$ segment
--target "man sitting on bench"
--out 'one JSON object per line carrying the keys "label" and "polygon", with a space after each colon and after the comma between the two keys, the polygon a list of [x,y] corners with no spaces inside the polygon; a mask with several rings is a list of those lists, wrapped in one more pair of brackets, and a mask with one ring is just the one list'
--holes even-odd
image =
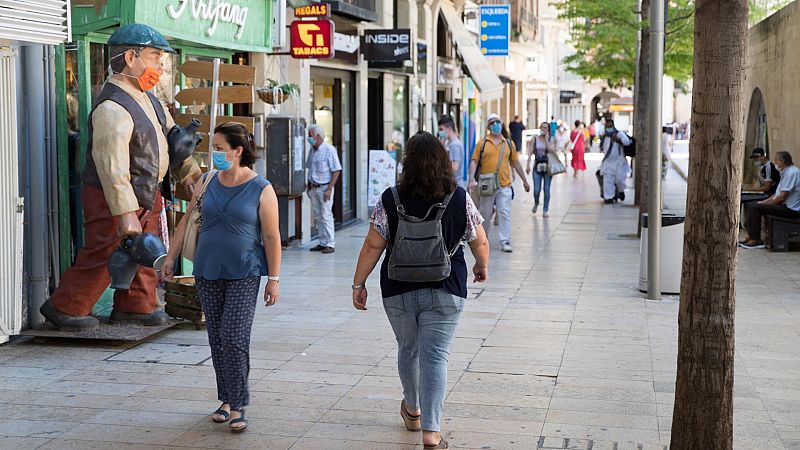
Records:
{"label": "man sitting on bench", "polygon": [[761,239],[762,218],[767,215],[783,217],[794,219],[800,219],[800,169],[794,165],[791,155],[787,152],[779,152],[775,154],[774,164],[780,172],[781,178],[774,195],[762,201],[747,204],[748,216],[748,234],[745,240],[740,243],[741,247],[749,249],[767,247]]}
{"label": "man sitting on bench", "polygon": [[750,157],[758,171],[758,186],[747,186],[742,189],[751,193],[760,193],[770,196],[776,193],[781,176],[775,165],[769,160],[763,148],[754,148]]}

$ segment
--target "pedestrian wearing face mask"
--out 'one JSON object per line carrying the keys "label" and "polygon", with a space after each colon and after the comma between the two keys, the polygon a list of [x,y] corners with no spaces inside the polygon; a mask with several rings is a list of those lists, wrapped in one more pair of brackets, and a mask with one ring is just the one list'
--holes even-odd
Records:
{"label": "pedestrian wearing face mask", "polygon": [[335,253],[334,217],[332,210],[334,194],[334,188],[341,173],[342,167],[335,147],[324,142],[325,136],[324,130],[321,126],[314,124],[309,127],[307,139],[311,147],[307,161],[308,172],[307,185],[307,193],[310,198],[318,235],[319,244],[309,250],[313,252],[320,252],[326,254]]}
{"label": "pedestrian wearing face mask", "polygon": [[440,118],[438,122],[438,137],[440,141],[446,149],[448,153],[455,182],[458,186],[466,189],[466,180],[463,171],[465,152],[464,146],[457,131],[453,117],[449,115],[445,115]]}
{"label": "pedestrian wearing face mask", "polygon": [[764,148],[754,148],[750,157],[753,162],[758,173],[758,184],[754,186],[748,186],[743,189],[748,191],[762,193],[768,195],[774,195],[781,178],[780,172],[771,161],[767,158]]}
{"label": "pedestrian wearing face mask", "polygon": [[[110,76],[96,100],[88,121],[86,164],[82,172],[82,188],[81,197],[86,228],[84,247],[79,250],[74,265],[66,271],[57,289],[39,310],[47,320],[63,331],[77,331],[95,329],[100,322],[90,314],[94,305],[109,285],[108,259],[119,243],[122,236],[136,235],[146,232],[158,235],[159,217],[163,206],[159,186],[168,171],[190,192],[201,173],[191,153],[196,145],[194,139],[178,139],[194,133],[177,126],[166,108],[150,91],[158,82],[163,72],[161,61],[163,54],[175,52],[164,37],[153,28],[140,24],[131,24],[119,28],[109,39]],[[129,290],[115,290],[111,320],[146,325],[165,325],[170,318],[162,311],[156,311],[156,270],[140,266]]]}
{"label": "pedestrian wearing face mask", "polygon": [[195,197],[178,226],[163,269],[166,276],[172,276],[174,262],[181,253],[187,221],[194,209],[200,207],[202,220],[197,240],[193,272],[206,320],[207,333],[217,382],[218,399],[223,404],[212,414],[212,420],[220,424],[230,419],[229,430],[241,433],[247,426],[245,408],[249,402],[248,380],[250,336],[257,303],[261,277],[268,276],[264,294],[265,306],[272,306],[278,301],[281,263],[281,247],[277,198],[271,183],[251,169],[256,159],[254,138],[241,123],[230,122],[220,125],[214,130],[212,158],[215,170],[203,176],[211,178],[201,196]]}
{"label": "pedestrian wearing face mask", "polygon": [[606,204],[610,204],[618,200],[624,202],[627,175],[631,170],[624,153],[624,147],[631,144],[630,138],[622,131],[616,129],[613,119],[606,119],[605,127],[601,141],[601,149],[604,153],[603,161],[601,165],[600,172],[603,177],[603,197]]}
{"label": "pedestrian wearing face mask", "polygon": [[512,252],[511,235],[512,166],[522,180],[525,191],[530,192],[530,186],[526,178],[516,150],[512,141],[503,137],[503,126],[502,122],[497,114],[490,114],[487,121],[487,136],[478,142],[473,150],[472,159],[470,166],[469,187],[475,197],[479,199],[479,210],[485,221],[484,226],[488,229],[491,222],[493,209],[496,207],[498,219],[498,237],[501,249],[505,252]]}
{"label": "pedestrian wearing face mask", "polygon": [[557,146],[555,138],[550,136],[548,123],[543,121],[540,125],[540,134],[534,138],[528,152],[528,160],[526,168],[527,173],[532,173],[534,184],[534,205],[531,212],[536,215],[540,202],[540,194],[543,186],[544,188],[544,200],[543,217],[549,217],[549,208],[551,193],[551,188],[552,176],[548,172],[548,153],[558,156]]}

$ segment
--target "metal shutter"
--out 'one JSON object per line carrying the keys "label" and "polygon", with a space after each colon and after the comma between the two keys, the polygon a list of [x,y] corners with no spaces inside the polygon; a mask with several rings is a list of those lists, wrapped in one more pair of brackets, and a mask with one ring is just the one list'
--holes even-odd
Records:
{"label": "metal shutter", "polygon": [[26,42],[46,44],[56,44],[71,40],[70,15],[69,0],[0,0],[0,40],[4,39],[17,42]]}

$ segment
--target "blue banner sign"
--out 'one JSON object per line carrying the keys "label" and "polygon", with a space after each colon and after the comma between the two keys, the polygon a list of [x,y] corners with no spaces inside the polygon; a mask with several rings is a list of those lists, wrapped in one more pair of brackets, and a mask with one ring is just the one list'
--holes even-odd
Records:
{"label": "blue banner sign", "polygon": [[509,52],[510,30],[510,5],[480,5],[480,47],[483,54],[489,56],[507,56]]}

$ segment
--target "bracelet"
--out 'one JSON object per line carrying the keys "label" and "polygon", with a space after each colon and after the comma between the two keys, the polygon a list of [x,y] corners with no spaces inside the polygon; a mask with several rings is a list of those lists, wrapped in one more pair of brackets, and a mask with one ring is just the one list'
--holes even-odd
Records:
{"label": "bracelet", "polygon": [[280,281],[280,277],[278,276],[269,276],[267,277],[268,281],[273,281],[279,283]]}
{"label": "bracelet", "polygon": [[365,285],[363,284],[354,285],[356,284],[352,285],[352,291],[361,290],[365,289]]}

